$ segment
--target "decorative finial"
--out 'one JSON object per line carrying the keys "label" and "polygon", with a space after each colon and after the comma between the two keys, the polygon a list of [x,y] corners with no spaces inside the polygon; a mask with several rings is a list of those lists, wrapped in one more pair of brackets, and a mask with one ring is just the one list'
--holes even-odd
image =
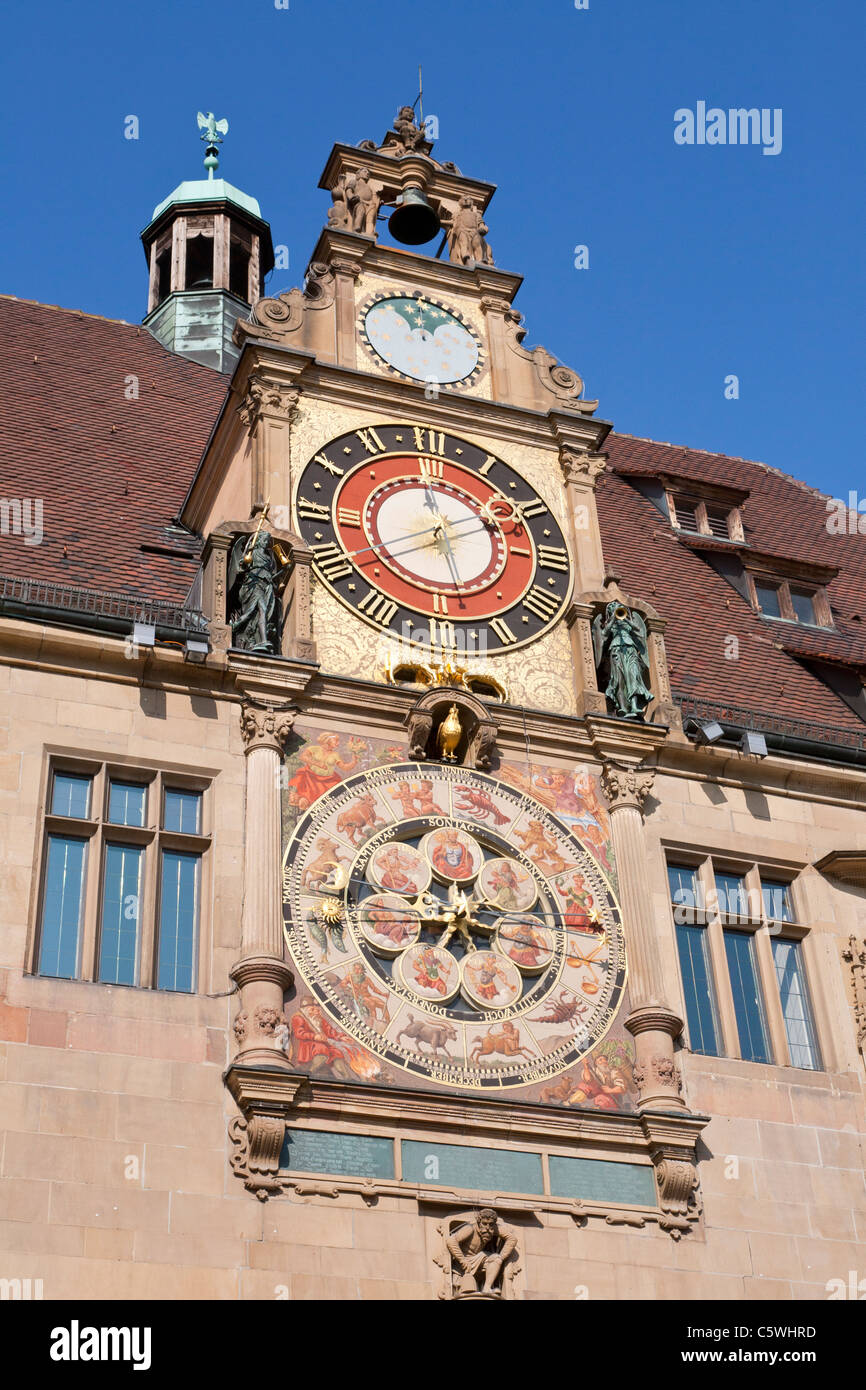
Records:
{"label": "decorative finial", "polygon": [[222,142],[224,135],[228,133],[229,125],[227,119],[217,120],[212,112],[205,114],[199,111],[197,115],[197,124],[202,133],[200,139],[207,141],[204,165],[208,172],[208,178],[212,180],[219,163],[219,146]]}

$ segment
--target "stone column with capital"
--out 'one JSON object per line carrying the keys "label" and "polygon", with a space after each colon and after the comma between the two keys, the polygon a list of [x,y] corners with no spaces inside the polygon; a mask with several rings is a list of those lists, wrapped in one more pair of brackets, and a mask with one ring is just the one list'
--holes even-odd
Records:
{"label": "stone column with capital", "polygon": [[651,903],[647,890],[647,857],[643,826],[643,806],[653,784],[654,770],[605,760],[602,771],[602,784],[610,809],[611,827],[626,935],[631,1011],[624,1024],[634,1037],[636,1056],[634,1071],[642,1109],[686,1110],[679,1073],[674,1056],[674,1041],[684,1025],[669,1003]]}
{"label": "stone column with capital", "polygon": [[240,988],[240,1008],[233,1024],[239,1051],[234,1062],[290,1069],[287,1057],[278,1045],[279,1029],[283,1024],[283,995],[293,982],[293,973],[284,960],[281,897],[280,775],[284,746],[293,728],[296,712],[292,707],[277,708],[246,702],[241,709],[241,725],[246,757],[244,878],[241,957],[229,972]]}
{"label": "stone column with capital", "polygon": [[250,378],[245,394],[238,407],[238,416],[250,430],[252,449],[251,485],[251,509],[270,503],[272,509],[283,508],[288,519],[290,502],[290,427],[297,413],[301,393],[299,388],[290,382],[273,379],[257,373]]}

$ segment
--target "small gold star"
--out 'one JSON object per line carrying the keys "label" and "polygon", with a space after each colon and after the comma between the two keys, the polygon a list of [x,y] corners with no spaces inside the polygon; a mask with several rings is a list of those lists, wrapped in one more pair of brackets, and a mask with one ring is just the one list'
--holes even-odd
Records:
{"label": "small gold star", "polygon": [[316,541],[317,540],[321,540],[322,538],[322,533],[318,531],[314,533]]}
{"label": "small gold star", "polygon": [[545,537],[550,537],[551,533],[549,529],[545,529],[543,533]]}
{"label": "small gold star", "polygon": [[509,487],[513,490],[515,489],[517,485],[514,481],[509,482]]}
{"label": "small gold star", "polygon": [[402,434],[396,434],[394,439],[398,442],[402,442],[403,438]]}
{"label": "small gold star", "polygon": [[522,621],[524,624],[528,623],[528,617],[525,615],[522,616]]}
{"label": "small gold star", "polygon": [[348,585],[348,588],[350,592],[354,592],[356,590],[356,586],[353,582]]}
{"label": "small gold star", "polygon": [[315,480],[314,485],[314,489],[319,490],[321,490],[321,483]]}

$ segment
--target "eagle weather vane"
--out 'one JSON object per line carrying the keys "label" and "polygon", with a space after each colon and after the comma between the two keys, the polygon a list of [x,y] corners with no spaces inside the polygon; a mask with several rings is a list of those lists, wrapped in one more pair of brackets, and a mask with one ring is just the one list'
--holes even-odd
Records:
{"label": "eagle weather vane", "polygon": [[228,119],[217,120],[213,112],[203,113],[200,110],[197,114],[197,123],[201,133],[200,139],[207,141],[204,163],[209,173],[212,179],[219,162],[219,146],[229,129]]}

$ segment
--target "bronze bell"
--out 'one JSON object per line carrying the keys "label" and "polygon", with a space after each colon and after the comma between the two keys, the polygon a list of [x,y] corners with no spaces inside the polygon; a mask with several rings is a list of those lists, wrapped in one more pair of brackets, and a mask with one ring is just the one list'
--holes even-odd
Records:
{"label": "bronze bell", "polygon": [[395,240],[408,245],[420,245],[433,239],[441,229],[441,224],[438,216],[428,202],[421,188],[409,186],[403,194],[399,203],[389,219],[389,231]]}

